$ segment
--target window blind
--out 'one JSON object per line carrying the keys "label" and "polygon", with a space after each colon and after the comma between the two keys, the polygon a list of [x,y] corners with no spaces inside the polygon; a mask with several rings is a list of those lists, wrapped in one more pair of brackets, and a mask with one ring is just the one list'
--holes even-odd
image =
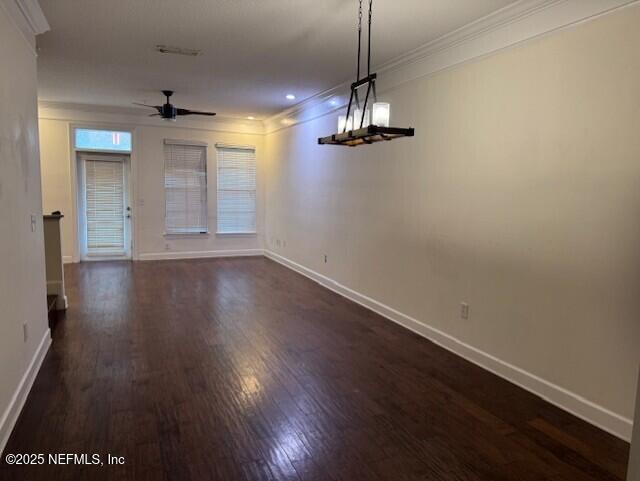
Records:
{"label": "window blind", "polygon": [[217,151],[217,233],[256,233],[256,158],[254,149],[218,146]]}
{"label": "window blind", "polygon": [[125,251],[125,238],[124,167],[122,161],[87,160],[85,164],[85,172],[87,251],[87,255],[123,255]]}
{"label": "window blind", "polygon": [[173,143],[165,141],[164,151],[165,155],[165,194],[166,204],[165,227],[167,234],[207,233],[207,187],[206,164],[206,147],[202,145],[190,145],[186,143]]}

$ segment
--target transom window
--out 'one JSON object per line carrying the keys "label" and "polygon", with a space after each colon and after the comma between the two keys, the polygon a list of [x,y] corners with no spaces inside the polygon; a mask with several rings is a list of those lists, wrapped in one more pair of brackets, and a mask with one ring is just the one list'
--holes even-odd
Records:
{"label": "transom window", "polygon": [[131,132],[80,128],[75,128],[75,134],[74,145],[77,150],[102,151],[131,152],[132,146],[132,136]]}

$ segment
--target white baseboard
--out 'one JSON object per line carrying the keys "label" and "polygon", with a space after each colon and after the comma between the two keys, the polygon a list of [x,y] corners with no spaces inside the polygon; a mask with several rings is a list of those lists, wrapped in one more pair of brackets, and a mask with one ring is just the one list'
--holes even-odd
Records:
{"label": "white baseboard", "polygon": [[478,349],[452,336],[351,289],[325,276],[273,252],[266,250],[263,255],[309,278],[327,288],[377,313],[430,340],[440,346],[532,393],[554,405],[626,441],[630,441],[633,427],[633,421],[594,403],[581,396]]}
{"label": "white baseboard", "polygon": [[18,386],[11,400],[0,421],[0,453],[2,453],[20,414],[46,354],[51,344],[51,337],[50,330],[47,329],[31,361]]}
{"label": "white baseboard", "polygon": [[68,264],[73,263],[75,262],[73,256],[63,256],[63,264]]}
{"label": "white baseboard", "polygon": [[243,249],[241,250],[226,250],[204,251],[195,251],[175,252],[175,251],[156,253],[145,253],[139,255],[138,260],[142,261],[155,260],[185,259],[200,258],[232,257],[249,256],[262,256],[264,253],[263,249]]}

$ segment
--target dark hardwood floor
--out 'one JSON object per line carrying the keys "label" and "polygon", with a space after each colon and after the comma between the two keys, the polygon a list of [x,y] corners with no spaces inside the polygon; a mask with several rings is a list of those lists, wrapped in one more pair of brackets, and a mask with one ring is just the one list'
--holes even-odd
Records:
{"label": "dark hardwood floor", "polygon": [[[207,260],[96,263],[66,266],[69,312],[56,326],[53,343],[4,453],[99,453],[105,465],[15,466],[0,465],[0,480],[237,480],[354,481],[451,480],[584,481],[624,479],[629,445],[558,409],[519,388],[451,354],[420,337],[263,257]],[[107,454],[125,457],[125,465],[107,465]]]}

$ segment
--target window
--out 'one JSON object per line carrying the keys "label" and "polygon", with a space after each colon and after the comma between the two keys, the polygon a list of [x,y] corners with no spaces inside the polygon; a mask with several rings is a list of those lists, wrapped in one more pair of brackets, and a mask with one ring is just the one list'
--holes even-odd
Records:
{"label": "window", "polygon": [[118,152],[131,152],[131,132],[100,130],[77,128],[75,131],[75,148],[79,150],[117,151]]}
{"label": "window", "polygon": [[167,234],[198,234],[207,232],[207,187],[206,164],[206,145],[202,144],[177,141],[165,140],[164,152],[165,156],[165,196],[166,204],[165,227]]}
{"label": "window", "polygon": [[218,145],[217,154],[217,233],[256,233],[256,163],[255,152],[253,148],[230,147]]}

